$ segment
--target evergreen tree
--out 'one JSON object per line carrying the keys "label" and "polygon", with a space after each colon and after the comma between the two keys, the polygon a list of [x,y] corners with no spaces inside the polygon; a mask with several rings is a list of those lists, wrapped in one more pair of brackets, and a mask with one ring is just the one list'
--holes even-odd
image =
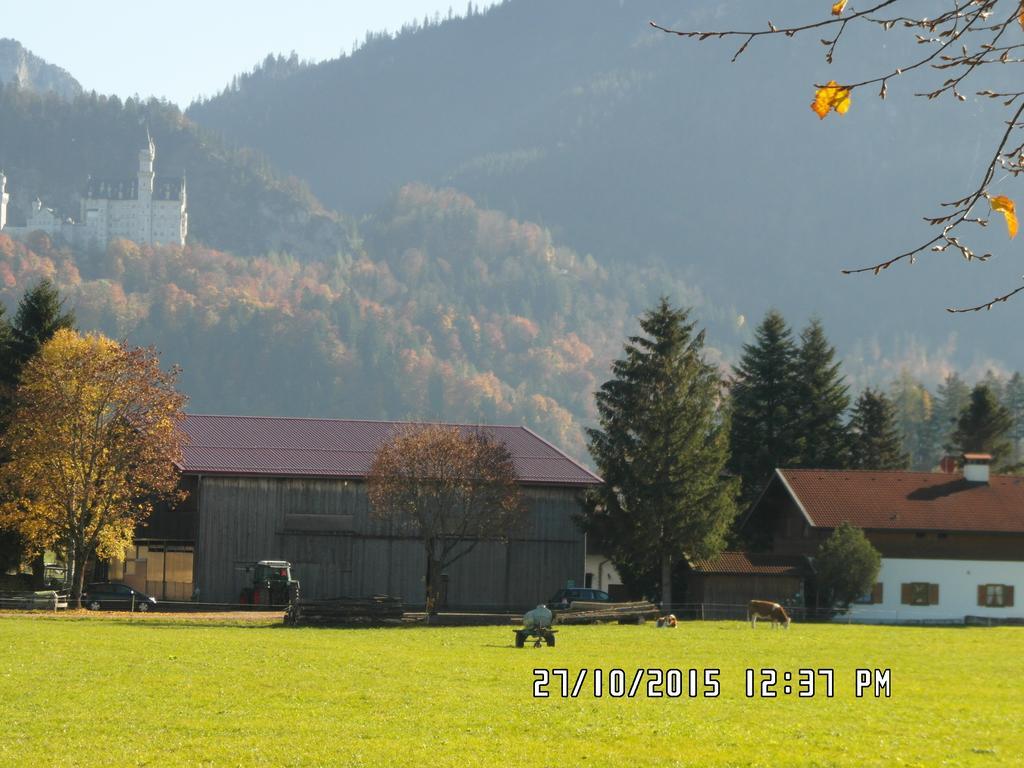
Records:
{"label": "evergreen tree", "polygon": [[[9,351],[12,334],[10,324],[6,316],[6,307],[0,302],[0,367],[0,406],[3,410],[0,414],[0,431],[6,426],[8,419],[7,409],[12,394],[6,383],[16,379],[16,375],[10,370],[11,363]],[[24,555],[24,542],[18,531],[0,528],[0,574],[20,567]],[[4,460],[0,454],[0,461]]]}
{"label": "evergreen tree", "polygon": [[[6,307],[0,302],[0,402],[0,407],[9,402],[9,398],[12,394],[12,386],[17,380],[17,376],[20,369],[15,367],[11,352],[13,332],[7,316]],[[0,426],[6,422],[6,412],[0,415]]]}
{"label": "evergreen tree", "polygon": [[801,443],[800,464],[805,467],[840,468],[846,466],[848,459],[847,431],[843,416],[849,405],[848,388],[840,371],[840,363],[834,360],[836,351],[829,343],[819,320],[813,318],[801,334],[801,343],[797,358],[797,390],[799,394],[799,431]]}
{"label": "evergreen tree", "polygon": [[911,469],[926,470],[934,466],[940,458],[929,438],[929,431],[933,410],[933,400],[930,392],[904,368],[892,385],[891,399],[896,412],[904,449],[910,455]]}
{"label": "evergreen tree", "polygon": [[75,320],[73,311],[64,312],[62,300],[57,289],[49,279],[44,279],[26,292],[20,302],[14,318],[10,348],[10,358],[13,364],[13,370],[19,374],[22,367],[59,329],[73,329]]}
{"label": "evergreen tree", "polygon": [[992,369],[988,368],[979,383],[985,385],[992,393],[998,401],[1003,402],[1005,395],[1005,382],[1002,376]]}
{"label": "evergreen tree", "polygon": [[[0,312],[0,410],[0,433],[6,433],[10,421],[14,394],[24,366],[59,329],[73,327],[74,317],[72,312],[63,312],[63,301],[51,280],[43,279],[21,297],[12,325]],[[9,567],[15,567],[26,558],[24,538],[15,532],[0,530],[0,550]],[[36,587],[43,586],[43,554],[37,553],[33,562],[33,580]],[[0,463],[6,463],[8,456],[5,449],[0,455]]]}
{"label": "evergreen tree", "polygon": [[1009,433],[1013,443],[1013,463],[1019,463],[1021,459],[1021,442],[1024,438],[1024,379],[1019,372],[1015,372],[1008,381],[1004,390],[1004,398],[1003,403],[1013,419],[1013,424]]}
{"label": "evergreen tree", "polygon": [[955,371],[948,374],[937,389],[929,430],[930,440],[934,453],[938,455],[945,453],[960,414],[970,399],[970,388]]}
{"label": "evergreen tree", "polygon": [[998,467],[1012,456],[1012,447],[1008,435],[1013,425],[1012,417],[1005,407],[1000,404],[990,389],[983,384],[978,384],[971,392],[969,402],[962,412],[948,447],[957,454],[968,452],[987,453],[992,455],[992,465]]}
{"label": "evergreen tree", "polygon": [[867,387],[857,400],[849,425],[850,441],[850,466],[856,469],[895,470],[908,468],[909,456],[904,450],[894,407],[884,393]]}
{"label": "evergreen tree", "polygon": [[703,358],[704,331],[697,333],[686,309],[673,309],[664,297],[655,309],[646,312],[640,322],[643,335],[631,337],[625,346],[625,356],[612,364],[613,378],[602,385],[596,396],[600,428],[588,430],[590,450],[605,483],[587,498],[586,528],[596,536],[622,574],[634,582],[657,573],[662,605],[672,604],[672,570],[679,559],[713,557],[724,547],[726,534],[735,515],[736,482],[721,476],[728,458],[728,417],[721,407],[722,381],[715,366]]}
{"label": "evergreen tree", "polygon": [[781,314],[773,310],[768,312],[756,330],[754,343],[745,345],[742,358],[735,370],[731,391],[732,404],[731,451],[730,468],[741,477],[742,485],[742,501],[747,504],[756,498],[776,468],[796,465],[800,459],[799,424],[799,394],[796,377],[797,369],[797,350],[792,340],[791,332]]}

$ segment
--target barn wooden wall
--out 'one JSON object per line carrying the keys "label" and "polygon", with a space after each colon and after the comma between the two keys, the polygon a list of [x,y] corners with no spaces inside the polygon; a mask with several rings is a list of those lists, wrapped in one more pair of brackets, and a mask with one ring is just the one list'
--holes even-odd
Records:
{"label": "barn wooden wall", "polygon": [[[372,518],[364,483],[355,481],[222,477],[202,477],[198,491],[199,516],[195,560],[196,583],[203,601],[235,602],[250,578],[243,567],[261,559],[280,559],[290,561],[305,597],[396,595],[412,606],[423,605],[426,559],[420,541],[399,535],[389,524]],[[584,566],[584,537],[571,518],[579,509],[578,492],[572,489],[528,487],[522,490],[529,513],[528,523],[509,543],[483,542],[448,569],[448,608],[521,609],[545,600],[570,578],[582,585]]]}

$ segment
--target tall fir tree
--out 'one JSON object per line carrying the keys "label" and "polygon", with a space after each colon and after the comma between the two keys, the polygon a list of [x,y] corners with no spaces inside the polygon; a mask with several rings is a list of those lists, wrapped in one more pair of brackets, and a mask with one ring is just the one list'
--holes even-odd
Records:
{"label": "tall fir tree", "polygon": [[797,389],[799,400],[800,465],[805,467],[828,468],[844,468],[849,460],[848,439],[845,414],[850,402],[849,389],[840,370],[842,364],[835,360],[835,349],[829,344],[820,321],[813,318],[801,334],[801,342],[797,357]]}
{"label": "tall fir tree", "polygon": [[[9,388],[8,382],[16,380],[16,373],[10,369],[13,363],[9,353],[12,334],[11,327],[6,315],[6,307],[0,302],[0,409],[4,409],[0,416],[0,433],[8,422],[8,413],[6,409],[9,405],[12,392]],[[17,531],[0,528],[0,574],[16,569],[20,566],[24,555],[24,540]],[[0,461],[3,461],[4,452],[0,450]]]}
{"label": "tall fir tree", "polygon": [[587,498],[586,528],[596,536],[624,577],[635,582],[653,577],[660,589],[662,605],[672,605],[672,567],[683,558],[711,558],[724,548],[726,534],[735,516],[736,479],[722,476],[728,457],[729,418],[722,405],[722,382],[716,367],[703,358],[704,331],[697,332],[687,310],[674,308],[663,297],[657,307],[645,313],[640,322],[643,335],[629,337],[623,356],[612,364],[613,378],[602,385],[596,395],[600,429],[588,429],[589,447],[605,484]]}
{"label": "tall fir tree", "polygon": [[929,438],[929,430],[933,409],[933,398],[927,388],[911,375],[908,370],[903,369],[891,387],[891,400],[896,412],[904,449],[910,455],[911,469],[928,470],[937,464],[941,456],[936,454],[936,447]]}
{"label": "tall fir tree", "polygon": [[21,369],[58,330],[73,328],[75,321],[74,313],[70,310],[65,313],[62,300],[57,289],[49,279],[43,279],[25,293],[19,303],[12,325],[7,364],[4,372],[6,383],[16,386]]}
{"label": "tall fir tree", "polygon": [[962,412],[948,447],[957,454],[968,452],[987,453],[992,454],[992,465],[998,469],[1012,458],[1012,446],[1008,435],[1013,425],[1012,418],[1008,410],[998,402],[994,393],[985,384],[979,384],[971,391],[969,403]]}
{"label": "tall fir tree", "polygon": [[730,468],[742,479],[741,500],[748,505],[757,497],[776,468],[797,465],[800,461],[800,397],[797,379],[797,350],[792,338],[792,333],[781,314],[771,309],[756,329],[754,342],[744,346],[743,355],[735,370],[731,388],[732,415]]}
{"label": "tall fir tree", "polygon": [[940,457],[947,452],[947,447],[960,415],[970,398],[970,388],[955,371],[948,374],[937,388],[929,429],[931,450]]}
{"label": "tall fir tree", "polygon": [[[8,324],[5,317],[0,325],[0,433],[6,432],[11,418],[14,394],[24,366],[59,329],[74,327],[74,315],[72,311],[65,312],[59,292],[50,280],[44,278],[22,296],[12,323]],[[0,545],[9,560],[21,561],[33,556],[33,581],[36,587],[43,586],[43,554],[26,552],[24,539],[16,533],[9,531],[0,531]],[[6,451],[0,451],[0,463],[9,459]]]}
{"label": "tall fir tree", "polygon": [[1015,464],[1021,462],[1021,444],[1024,439],[1024,379],[1019,372],[1015,372],[1007,382],[1004,392],[1003,404],[1009,412],[1013,421],[1009,435],[1013,444],[1013,460]]}
{"label": "tall fir tree", "polygon": [[910,456],[903,450],[903,443],[893,405],[883,392],[867,388],[856,401],[849,425],[850,445],[850,467],[856,469],[891,470],[908,469]]}
{"label": "tall fir tree", "polygon": [[1003,402],[1005,397],[1005,390],[1006,382],[1003,376],[989,367],[979,382],[988,388],[999,402]]}

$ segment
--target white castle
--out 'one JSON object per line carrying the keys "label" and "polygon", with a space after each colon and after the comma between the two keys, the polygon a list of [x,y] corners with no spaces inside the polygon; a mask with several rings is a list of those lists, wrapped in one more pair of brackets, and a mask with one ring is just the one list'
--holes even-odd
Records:
{"label": "white castle", "polygon": [[90,178],[81,201],[79,221],[63,220],[50,208],[45,208],[38,197],[34,202],[25,227],[7,227],[7,210],[9,195],[6,191],[6,176],[0,171],[0,231],[20,239],[35,231],[40,231],[51,237],[59,237],[74,245],[106,246],[110,241],[121,238],[148,245],[163,244],[184,245],[187,234],[187,205],[186,182],[184,177],[159,177],[154,174],[155,144],[146,130],[146,144],[139,152],[139,169],[136,179],[107,180]]}

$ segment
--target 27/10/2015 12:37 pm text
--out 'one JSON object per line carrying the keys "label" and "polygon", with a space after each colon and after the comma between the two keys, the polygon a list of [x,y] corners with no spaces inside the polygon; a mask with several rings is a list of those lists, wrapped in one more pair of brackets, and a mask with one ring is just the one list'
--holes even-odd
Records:
{"label": "27/10/2015 12:37 pm text", "polygon": [[[620,668],[606,670],[582,668],[574,674],[563,668],[538,668],[534,670],[533,693],[534,698],[576,698],[585,693],[591,693],[594,698],[608,697],[613,698],[719,698],[722,690],[720,669],[640,668],[630,672]],[[747,698],[771,699],[792,696],[799,698],[835,697],[835,671],[829,668],[802,668],[792,672],[766,668],[756,669],[748,668],[744,670],[743,690]],[[856,668],[852,675],[852,691],[856,698],[891,698],[891,669]]]}

